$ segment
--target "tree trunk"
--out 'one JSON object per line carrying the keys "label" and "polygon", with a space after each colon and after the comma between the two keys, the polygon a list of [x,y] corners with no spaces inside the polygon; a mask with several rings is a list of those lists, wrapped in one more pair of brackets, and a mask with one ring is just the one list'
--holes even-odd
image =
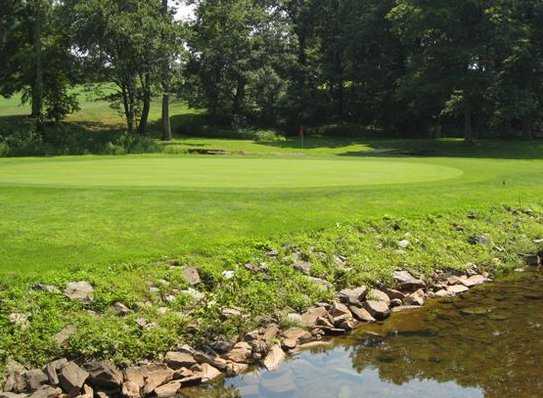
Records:
{"label": "tree trunk", "polygon": [[[169,108],[169,104],[170,96],[169,98],[170,84],[170,60],[168,56],[166,56],[162,69],[163,67],[162,87],[163,85],[162,108],[161,122],[162,132],[162,138],[164,141],[168,141],[172,139],[172,135],[170,119]],[[168,18],[168,0],[162,0],[162,11],[164,19]]]}
{"label": "tree trunk", "polygon": [[138,128],[138,133],[144,136],[147,128],[148,119],[150,110],[151,100],[151,96],[150,79],[147,73],[142,80],[142,87],[144,91],[143,98],[143,104],[141,116],[140,121]]}
{"label": "tree trunk", "polygon": [[233,105],[233,109],[232,111],[233,115],[239,116],[241,113],[241,106],[243,101],[245,89],[245,83],[243,78],[239,77],[238,79],[235,96],[234,97]]}
{"label": "tree trunk", "polygon": [[464,122],[465,120],[464,136],[465,142],[469,143],[473,143],[474,141],[473,131],[472,124],[472,112],[471,107],[467,102],[464,106]]}
{"label": "tree trunk", "polygon": [[42,32],[43,17],[41,0],[35,2],[33,35],[34,69],[34,79],[31,90],[32,90],[32,117],[35,117],[37,121],[37,127],[41,128],[43,92],[43,73],[42,50],[41,38]]}

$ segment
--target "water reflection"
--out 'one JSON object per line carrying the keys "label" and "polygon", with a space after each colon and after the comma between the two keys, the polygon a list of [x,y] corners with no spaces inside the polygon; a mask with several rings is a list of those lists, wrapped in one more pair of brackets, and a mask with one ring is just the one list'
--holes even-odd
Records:
{"label": "water reflection", "polygon": [[395,315],[391,320],[362,329],[350,337],[335,340],[332,348],[321,348],[302,353],[286,363],[276,372],[264,372],[245,375],[205,389],[186,390],[182,394],[188,398],[281,397],[317,398],[380,397],[483,397],[487,398],[508,397],[543,397],[543,380],[541,373],[543,358],[543,278],[541,274],[530,273],[515,276],[492,285],[476,289],[460,300],[447,300],[430,304],[420,311]]}

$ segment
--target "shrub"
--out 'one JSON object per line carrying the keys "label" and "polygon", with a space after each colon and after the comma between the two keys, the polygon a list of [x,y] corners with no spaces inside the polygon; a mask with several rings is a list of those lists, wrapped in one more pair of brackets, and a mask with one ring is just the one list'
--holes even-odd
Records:
{"label": "shrub", "polygon": [[258,130],[255,134],[254,140],[257,142],[282,142],[286,141],[286,139],[283,135],[272,130]]}
{"label": "shrub", "polygon": [[8,155],[10,151],[9,145],[7,143],[1,142],[0,143],[0,157],[4,157]]}

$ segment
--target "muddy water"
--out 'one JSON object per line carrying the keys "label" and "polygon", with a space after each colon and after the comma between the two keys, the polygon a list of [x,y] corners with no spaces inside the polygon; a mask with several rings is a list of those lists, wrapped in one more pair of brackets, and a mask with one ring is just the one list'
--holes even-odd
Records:
{"label": "muddy water", "polygon": [[333,340],[332,345],[299,353],[274,372],[257,372],[221,382],[205,389],[185,390],[183,397],[239,397],[288,398],[411,397],[484,397],[488,398],[503,397],[543,397],[543,273],[528,272],[517,274],[489,285],[475,288],[463,297],[432,302],[419,311],[395,314],[386,322],[359,329],[350,337]]}

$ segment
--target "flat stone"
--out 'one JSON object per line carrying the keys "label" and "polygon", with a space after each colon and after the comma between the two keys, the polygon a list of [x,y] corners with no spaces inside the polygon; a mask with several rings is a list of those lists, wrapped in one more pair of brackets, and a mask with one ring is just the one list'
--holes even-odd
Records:
{"label": "flat stone", "polygon": [[409,247],[410,245],[410,241],[405,239],[400,241],[397,244],[399,249],[405,249]]}
{"label": "flat stone", "polygon": [[365,298],[368,290],[366,286],[362,286],[357,288],[351,289],[344,289],[339,292],[338,297],[343,303],[350,305],[360,305]]}
{"label": "flat stone", "polygon": [[452,295],[453,294],[446,289],[441,289],[432,294],[435,297],[440,297],[438,298],[448,297]]}
{"label": "flat stone", "polygon": [[463,285],[455,285],[451,286],[448,286],[447,289],[450,295],[454,295],[461,294],[468,291],[469,289],[469,288]]}
{"label": "flat stone", "polygon": [[4,386],[4,392],[22,393],[27,390],[27,381],[25,375],[26,369],[22,365],[15,361],[9,359],[6,364],[6,370],[5,372],[6,376]]}
{"label": "flat stone", "polygon": [[89,373],[88,383],[93,387],[98,389],[102,389],[119,392],[124,380],[124,375],[114,364],[108,361],[99,361],[97,362],[93,362],[86,366],[86,368]]}
{"label": "flat stone", "polygon": [[396,313],[399,312],[403,312],[407,311],[416,310],[420,309],[420,306],[414,305],[404,305],[400,306],[392,308],[392,312]]}
{"label": "flat stone", "polygon": [[389,306],[386,302],[382,301],[371,300],[367,300],[364,304],[364,308],[369,312],[371,316],[378,320],[383,320],[388,317],[390,313]]}
{"label": "flat stone", "polygon": [[173,379],[174,371],[164,366],[165,367],[160,367],[152,368],[148,371],[144,373],[145,375],[145,384],[143,388],[143,394],[146,395],[151,394],[154,390],[162,385],[167,383]]}
{"label": "flat stone", "polygon": [[250,365],[246,364],[231,362],[227,363],[227,369],[226,371],[228,375],[232,377],[235,376],[239,375],[248,371]]}
{"label": "flat stone", "polygon": [[0,398],[27,398],[28,396],[27,394],[19,393],[8,392],[4,392],[0,391]]}
{"label": "flat stone", "polygon": [[127,381],[123,383],[122,388],[122,394],[124,397],[131,398],[137,398],[141,397],[141,391],[140,393],[141,388],[139,385],[131,381]]}
{"label": "flat stone", "polygon": [[65,346],[69,339],[77,332],[77,328],[73,325],[69,325],[65,327],[62,330],[54,336],[54,339],[58,346]]}
{"label": "flat stone", "polygon": [[86,303],[92,302],[93,300],[94,289],[90,283],[86,281],[81,281],[77,282],[71,282],[67,283],[66,288],[64,291],[65,296],[72,300],[80,301]]}
{"label": "flat stone", "polygon": [[29,394],[29,398],[57,398],[63,396],[62,391],[60,388],[56,387],[46,386],[42,386],[37,390],[30,395]]}
{"label": "flat stone", "polygon": [[407,271],[396,271],[393,273],[393,277],[396,282],[401,290],[408,291],[415,291],[422,288],[424,289],[426,287],[426,283],[423,281],[414,277]]}
{"label": "flat stone", "polygon": [[90,386],[86,385],[83,386],[83,390],[82,393],[76,398],[93,398],[94,396],[94,391]]}
{"label": "flat stone", "polygon": [[425,302],[425,299],[426,295],[423,289],[420,289],[413,293],[412,293],[405,297],[404,302],[407,305],[423,306]]}
{"label": "flat stone", "polygon": [[183,269],[182,274],[185,280],[189,285],[194,286],[200,283],[201,283],[200,275],[199,274],[198,270],[194,267],[187,267]]}
{"label": "flat stone", "polygon": [[368,323],[375,322],[375,319],[366,309],[354,306],[351,306],[350,309],[355,318],[359,321]]}
{"label": "flat stone", "polygon": [[68,362],[59,370],[59,383],[62,388],[67,394],[71,396],[75,396],[79,394],[82,388],[89,376],[89,373],[83,369],[73,362]]}
{"label": "flat stone", "polygon": [[406,294],[398,290],[394,289],[387,288],[386,290],[385,288],[385,293],[388,295],[391,300],[395,300],[397,299],[402,300],[405,298]]}
{"label": "flat stone", "polygon": [[380,301],[386,303],[388,307],[390,304],[390,299],[388,295],[384,292],[380,290],[376,289],[371,289],[366,296],[368,300],[376,301]]}
{"label": "flat stone", "polygon": [[143,387],[145,382],[144,379],[144,374],[142,369],[138,367],[131,367],[124,370],[124,376],[125,382],[129,382],[134,384],[134,385],[138,386],[138,390]]}
{"label": "flat stone", "polygon": [[29,385],[31,390],[35,390],[39,389],[42,385],[47,384],[49,380],[45,372],[44,372],[40,369],[33,369],[26,372],[26,376],[28,384]]}
{"label": "flat stone", "polygon": [[315,307],[317,308],[312,308],[308,310],[303,314],[302,315],[302,325],[306,327],[311,328],[315,326],[318,319],[318,318],[323,317],[327,317],[328,315],[328,311],[323,307]]}
{"label": "flat stone", "polygon": [[201,370],[202,371],[198,372],[197,376],[201,377],[202,382],[205,383],[215,379],[223,375],[222,374],[218,369],[217,369],[209,364],[205,363],[201,365]]}
{"label": "flat stone", "polygon": [[229,360],[238,363],[248,363],[252,352],[252,347],[248,343],[244,342],[240,342],[235,344],[233,348],[225,357]]}
{"label": "flat stone", "polygon": [[484,276],[480,275],[475,275],[465,279],[462,279],[462,284],[467,287],[470,288],[474,286],[480,285],[485,283],[487,279]]}
{"label": "flat stone", "polygon": [[451,276],[446,279],[446,283],[449,285],[457,285],[462,284],[462,278],[458,276],[453,276],[455,275]]}
{"label": "flat stone", "polygon": [[225,308],[221,310],[221,313],[223,317],[228,319],[231,318],[238,318],[242,316],[242,314],[241,310],[234,308]]}
{"label": "flat stone", "polygon": [[184,367],[189,368],[198,363],[197,362],[192,354],[184,352],[168,352],[165,357],[165,361],[170,368],[176,370]]}
{"label": "flat stone", "polygon": [[286,356],[284,352],[279,345],[274,345],[270,350],[263,362],[264,367],[269,371],[272,371],[278,368],[281,363],[285,360]]}
{"label": "flat stone", "polygon": [[269,324],[265,329],[262,336],[263,340],[269,345],[271,345],[273,341],[278,335],[280,331],[279,326],[276,324]]}
{"label": "flat stone", "polygon": [[176,396],[180,389],[181,389],[182,383],[181,381],[173,381],[156,388],[154,391],[156,395],[157,398],[168,398]]}

